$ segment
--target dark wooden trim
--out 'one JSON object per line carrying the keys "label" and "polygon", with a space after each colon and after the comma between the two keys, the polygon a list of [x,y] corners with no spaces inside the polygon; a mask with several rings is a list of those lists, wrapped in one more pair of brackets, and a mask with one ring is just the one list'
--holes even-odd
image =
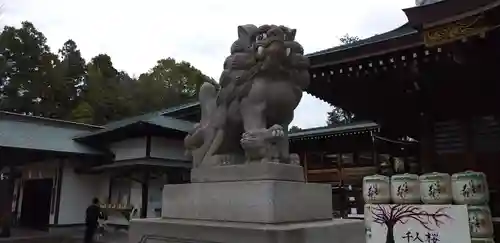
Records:
{"label": "dark wooden trim", "polygon": [[[116,160],[111,163],[108,164],[118,164],[123,162],[138,161],[145,159],[149,159],[148,158],[144,156],[145,157],[130,158],[128,159]],[[96,165],[99,166],[101,165]]]}
{"label": "dark wooden trim", "polygon": [[110,177],[109,181],[108,190],[108,196],[107,203],[111,203],[112,190],[113,182],[115,178],[116,177]]}
{"label": "dark wooden trim", "polygon": [[[174,163],[185,163],[189,164],[192,163],[188,160],[182,161],[184,160],[179,160],[171,158],[163,158],[151,156],[149,157],[143,157],[127,159],[114,161],[115,162],[109,164],[118,164],[126,162],[138,161],[139,162],[144,160],[145,159],[149,160],[150,161],[163,161],[167,163],[169,162]],[[101,165],[96,166],[97,167]]]}
{"label": "dark wooden trim", "polygon": [[147,135],[146,140],[146,157],[149,158],[151,157],[151,151],[152,139],[151,135]]}
{"label": "dark wooden trim", "polygon": [[308,164],[307,155],[307,151],[304,151],[303,154],[303,168],[304,178],[307,183],[308,181],[308,171],[309,173]]}
{"label": "dark wooden trim", "polygon": [[341,51],[334,52],[315,57],[310,57],[311,63],[310,71],[314,72],[318,69],[340,64],[347,63],[375,56],[381,56],[387,54],[410,49],[420,46],[423,46],[424,43],[420,33],[415,31],[414,33],[408,34],[390,39],[365,45],[359,47],[355,47]]}
{"label": "dark wooden trim", "polygon": [[455,0],[453,1],[444,1],[432,4],[404,9],[404,11],[411,25],[418,28],[424,25],[435,25],[453,21],[487,11],[500,5],[500,1],[496,0],[476,0],[472,1],[468,0]]}
{"label": "dark wooden trim", "polygon": [[370,133],[371,137],[371,145],[373,165],[376,166],[377,170],[377,172],[379,172],[381,171],[381,167],[378,158],[378,153],[376,147],[376,141],[375,136],[377,135],[373,134],[376,132],[372,132]]}
{"label": "dark wooden trim", "polygon": [[64,168],[64,161],[59,161],[59,165],[57,177],[56,192],[55,209],[54,220],[54,224],[58,224],[59,213],[60,209],[61,196],[62,184]]}
{"label": "dark wooden trim", "polygon": [[141,213],[140,216],[142,218],[146,218],[147,216],[148,207],[149,197],[149,183],[150,175],[149,171],[145,171],[143,175],[143,183],[141,183],[141,189],[142,205],[140,213]]}
{"label": "dark wooden trim", "polygon": [[189,168],[193,167],[191,161],[182,161],[170,159],[158,158],[153,157],[149,158],[143,157],[144,158],[130,159],[118,161],[108,164],[87,168],[78,172],[83,173],[87,173],[91,174],[96,173],[100,173],[106,170],[116,170],[125,169],[125,170],[134,169],[132,170],[151,167],[156,168],[160,167],[161,168]]}
{"label": "dark wooden trim", "polygon": [[86,225],[83,223],[75,223],[73,224],[49,224],[48,227],[51,228],[59,228],[76,227],[80,227]]}
{"label": "dark wooden trim", "polygon": [[19,215],[19,207],[21,206],[20,203],[20,198],[21,190],[24,184],[24,182],[22,178],[19,178],[19,185],[16,192],[16,201],[14,213],[13,217],[14,216],[16,220],[17,223],[17,219]]}

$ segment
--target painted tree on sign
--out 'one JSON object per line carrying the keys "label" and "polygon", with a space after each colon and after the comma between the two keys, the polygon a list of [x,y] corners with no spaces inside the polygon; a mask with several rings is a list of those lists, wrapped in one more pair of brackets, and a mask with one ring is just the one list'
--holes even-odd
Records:
{"label": "painted tree on sign", "polygon": [[432,213],[428,212],[417,206],[409,205],[397,204],[399,205],[392,205],[386,206],[382,205],[378,205],[371,208],[372,217],[374,221],[372,222],[387,226],[386,243],[395,243],[394,234],[394,226],[398,223],[405,224],[412,220],[416,221],[422,225],[425,229],[432,230],[431,226],[434,225],[439,228],[441,225],[445,224],[445,220],[451,220],[452,218],[444,211],[448,208],[446,207],[441,208]]}

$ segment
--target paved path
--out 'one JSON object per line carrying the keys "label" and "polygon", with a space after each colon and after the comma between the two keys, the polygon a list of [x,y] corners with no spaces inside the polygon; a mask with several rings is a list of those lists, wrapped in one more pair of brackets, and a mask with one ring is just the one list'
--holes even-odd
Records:
{"label": "paved path", "polygon": [[103,236],[103,237],[99,239],[100,242],[105,243],[128,243],[128,235],[126,231],[117,231],[115,232],[109,232],[104,235]]}

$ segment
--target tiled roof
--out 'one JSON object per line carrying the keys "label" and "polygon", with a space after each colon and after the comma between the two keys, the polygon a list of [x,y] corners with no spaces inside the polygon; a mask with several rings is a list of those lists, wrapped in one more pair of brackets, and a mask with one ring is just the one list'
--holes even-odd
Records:
{"label": "tiled roof", "polygon": [[192,108],[200,105],[201,104],[197,101],[193,102],[187,103],[181,105],[165,109],[165,110],[160,111],[160,114],[164,116],[166,116],[176,113],[174,112],[183,111],[181,110]]}
{"label": "tiled roof", "polygon": [[340,135],[346,135],[379,130],[380,126],[376,123],[367,121],[362,121],[358,122],[354,122],[349,124],[343,125],[334,126],[326,127],[320,127],[302,130],[297,132],[290,133],[289,136],[290,140],[301,140],[328,137]]}
{"label": "tiled roof", "polygon": [[194,129],[194,123],[187,121],[166,116],[158,116],[152,118],[145,121],[144,122],[170,129],[177,130],[183,132],[188,132]]}
{"label": "tiled roof", "polygon": [[386,41],[404,36],[416,33],[418,32],[415,29],[407,23],[393,30],[380,34],[364,39],[358,41],[353,43],[338,46],[319,51],[305,55],[310,58],[314,58],[318,56],[335,53],[347,51],[356,48],[376,43]]}
{"label": "tiled roof", "polygon": [[191,131],[194,127],[194,123],[187,121],[174,118],[166,116],[162,116],[159,114],[149,114],[140,116],[115,122],[110,125],[106,125],[104,129],[85,134],[78,135],[74,139],[78,140],[82,140],[86,138],[94,137],[100,135],[111,132],[115,132],[119,129],[131,126],[140,123],[144,123],[153,125],[161,127],[167,129],[174,130],[182,132],[187,132]]}
{"label": "tiled roof", "polygon": [[154,118],[161,116],[168,116],[176,112],[181,111],[185,109],[191,108],[199,105],[199,102],[192,102],[180,105],[171,107],[161,110],[152,112],[137,116],[127,118],[107,123],[104,126],[106,130],[111,130],[141,121],[147,121]]}
{"label": "tiled roof", "polygon": [[0,114],[0,147],[16,148],[45,151],[80,154],[101,154],[101,152],[72,140],[75,136],[101,128],[99,126],[95,126],[64,121],[23,115],[2,111]]}

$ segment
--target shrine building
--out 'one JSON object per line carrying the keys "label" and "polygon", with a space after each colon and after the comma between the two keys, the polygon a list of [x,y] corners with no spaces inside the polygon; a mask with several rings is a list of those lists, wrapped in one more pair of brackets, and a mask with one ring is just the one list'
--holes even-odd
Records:
{"label": "shrine building", "polygon": [[487,176],[490,189],[490,205],[497,233],[500,220],[500,177],[496,175],[500,168],[498,162],[500,158],[500,84],[499,80],[500,49],[498,45],[500,38],[500,0],[445,0],[417,6],[403,10],[409,20],[396,29],[350,44],[319,51],[308,55],[311,62],[310,72],[312,79],[307,92],[335,106],[348,110],[360,118],[373,121],[385,128],[390,137],[404,138],[409,137],[419,142],[418,163],[421,167],[420,172],[445,172],[452,173],[468,170],[483,171]]}

